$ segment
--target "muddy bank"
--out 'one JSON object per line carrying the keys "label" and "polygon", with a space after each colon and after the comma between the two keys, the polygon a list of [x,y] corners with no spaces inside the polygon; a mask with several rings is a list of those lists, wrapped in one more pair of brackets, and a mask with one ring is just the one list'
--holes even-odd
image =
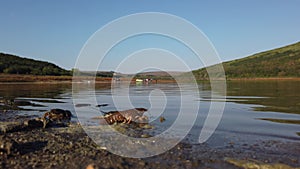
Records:
{"label": "muddy bank", "polygon": [[[160,155],[142,159],[127,158],[118,156],[111,153],[98,146],[88,137],[79,124],[73,123],[67,127],[33,128],[24,127],[23,125],[26,118],[22,119],[20,118],[12,122],[0,122],[3,129],[9,124],[11,127],[1,133],[0,142],[0,168],[86,168],[89,164],[93,164],[95,168],[166,168],[244,168],[259,167],[263,166],[269,168],[283,167],[284,168],[300,167],[300,142],[260,141],[254,144],[247,144],[239,145],[231,143],[222,147],[214,148],[206,144],[190,144],[182,142],[170,150]],[[126,146],[135,146],[133,145],[123,145]],[[5,150],[9,148],[9,152]]]}

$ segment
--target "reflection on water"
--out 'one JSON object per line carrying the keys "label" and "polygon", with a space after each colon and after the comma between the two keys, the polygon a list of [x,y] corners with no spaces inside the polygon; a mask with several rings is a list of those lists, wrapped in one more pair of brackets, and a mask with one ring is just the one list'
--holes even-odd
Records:
{"label": "reflection on water", "polygon": [[42,108],[39,110],[44,110],[43,107],[47,107],[42,103],[63,103],[62,101],[54,100],[61,98],[63,94],[69,92],[71,85],[69,84],[48,84],[28,83],[17,83],[13,84],[0,84],[0,110],[5,110],[9,109],[14,110],[25,110],[29,111],[36,110],[35,108]]}
{"label": "reflection on water", "polygon": [[70,92],[71,84],[48,84],[28,83],[16,83],[14,84],[0,84],[0,93],[2,98],[11,99],[17,98],[19,97],[24,98],[22,97],[37,98],[57,98],[61,96],[59,95],[68,92],[69,90]]}
{"label": "reflection on water", "polygon": [[[300,81],[240,81],[236,82],[228,82],[228,89],[227,94],[230,98],[235,99],[231,97],[236,97],[236,101],[234,102],[247,104],[260,105],[253,108],[257,111],[261,111],[280,112],[287,113],[300,114]],[[241,101],[239,100],[241,97],[246,98]]]}
{"label": "reflection on water", "polygon": [[[181,93],[191,98],[192,102],[200,103],[200,107],[195,125],[188,136],[189,140],[193,141],[197,140],[210,106],[210,102],[227,102],[221,122],[214,136],[209,140],[215,144],[226,141],[226,139],[243,138],[246,140],[255,139],[266,137],[274,139],[281,139],[300,140],[300,91],[300,86],[298,81],[231,81],[227,83],[227,100],[223,95],[216,99],[212,100],[210,96],[211,92],[209,83],[199,83],[200,98],[196,98],[196,95],[190,95],[193,92],[181,91],[176,84],[163,84],[135,85],[131,86],[129,92],[133,106],[140,107],[151,108],[152,111],[147,113],[155,127],[155,132],[160,133],[171,126],[177,118],[181,103]],[[9,109],[13,109],[17,110],[21,113],[36,113],[47,110],[54,108],[59,108],[71,110],[75,115],[72,97],[72,85],[67,83],[59,84],[36,84],[25,83],[23,84],[0,84],[0,110]],[[104,111],[116,110],[112,97],[110,84],[96,84],[94,93],[99,104],[108,103],[108,106],[101,109]],[[161,107],[156,107],[150,104],[149,95],[153,94],[153,91],[160,93],[161,91],[168,98],[163,113],[159,114]],[[112,86],[117,91],[116,95],[120,96],[126,96],[120,83]],[[90,93],[89,88],[82,87],[79,93],[89,97]],[[84,115],[86,118],[86,122],[92,122],[88,112]],[[162,123],[158,120],[162,115],[167,120]],[[90,111],[99,111],[99,108],[93,106]],[[130,109],[131,105],[122,105],[124,109]],[[187,83],[188,91],[195,91],[198,89],[189,88]],[[186,111],[184,115],[188,117],[190,112]]]}
{"label": "reflection on water", "polygon": [[299,125],[300,124],[300,120],[296,120],[286,119],[279,119],[265,118],[260,118],[260,120],[264,120],[278,123],[282,123],[293,124],[298,124]]}

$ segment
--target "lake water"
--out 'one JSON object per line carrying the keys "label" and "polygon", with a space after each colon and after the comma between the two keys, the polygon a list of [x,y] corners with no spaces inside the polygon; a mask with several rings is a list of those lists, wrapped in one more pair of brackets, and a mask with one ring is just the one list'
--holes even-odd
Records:
{"label": "lake water", "polygon": [[[217,129],[207,143],[213,146],[223,146],[229,143],[242,144],[252,143],[256,141],[267,140],[275,140],[300,141],[300,88],[299,81],[229,81],[227,84],[227,92],[226,101],[222,95],[220,99],[211,99],[210,94],[211,92],[209,83],[199,83],[197,88],[185,83],[185,91],[181,92],[179,87],[175,84],[135,84],[130,86],[129,91],[129,98],[132,105],[128,104],[125,100],[122,104],[122,99],[128,96],[122,83],[117,83],[111,86],[110,84],[97,84],[94,91],[83,86],[75,95],[87,98],[96,98],[98,104],[106,103],[109,105],[100,109],[106,111],[116,110],[116,106],[120,109],[128,109],[134,107],[143,107],[149,109],[146,115],[150,118],[151,124],[155,126],[153,130],[153,134],[158,134],[163,132],[171,126],[175,121],[182,105],[181,100],[187,101],[185,105],[184,111],[185,122],[189,123],[188,119],[196,121],[184,141],[196,144],[211,104],[214,102],[225,102],[225,107],[223,115]],[[59,108],[71,110],[73,114],[77,116],[84,125],[100,125],[91,118],[97,115],[101,115],[99,109],[93,104],[85,109],[85,113],[76,114],[75,111],[72,98],[72,85],[63,83],[61,84],[39,84],[19,83],[17,84],[0,84],[0,100],[15,100],[15,106],[10,107],[17,110],[19,116],[40,116],[46,111],[53,108]],[[198,115],[195,119],[191,112],[194,111],[194,105],[199,105]],[[121,102],[116,105],[113,100],[111,89],[113,89],[113,95],[117,97]],[[167,120],[162,123],[158,120],[161,115]],[[2,103],[0,109],[9,109]],[[161,96],[164,96],[165,100],[161,102]],[[183,100],[182,96],[188,98],[188,100]],[[199,95],[195,94],[199,91]]]}

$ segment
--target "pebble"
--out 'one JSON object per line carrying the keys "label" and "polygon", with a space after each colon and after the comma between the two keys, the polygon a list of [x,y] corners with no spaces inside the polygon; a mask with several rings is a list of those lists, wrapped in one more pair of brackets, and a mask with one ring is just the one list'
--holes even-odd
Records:
{"label": "pebble", "polygon": [[161,123],[165,121],[166,119],[162,116],[160,116],[160,121]]}
{"label": "pebble", "polygon": [[97,169],[98,167],[97,168],[95,164],[90,164],[85,168],[88,169]]}
{"label": "pebble", "polygon": [[146,138],[153,137],[151,135],[147,134],[143,134],[142,133],[141,138]]}

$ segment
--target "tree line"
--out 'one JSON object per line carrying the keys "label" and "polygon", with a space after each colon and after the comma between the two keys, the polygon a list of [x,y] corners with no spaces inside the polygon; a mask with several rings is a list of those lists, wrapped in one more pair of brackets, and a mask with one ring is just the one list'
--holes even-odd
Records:
{"label": "tree line", "polygon": [[20,74],[41,75],[52,75],[56,76],[65,75],[71,75],[71,71],[66,70],[52,63],[25,58],[9,54],[1,53],[0,54],[0,73],[13,74]]}

